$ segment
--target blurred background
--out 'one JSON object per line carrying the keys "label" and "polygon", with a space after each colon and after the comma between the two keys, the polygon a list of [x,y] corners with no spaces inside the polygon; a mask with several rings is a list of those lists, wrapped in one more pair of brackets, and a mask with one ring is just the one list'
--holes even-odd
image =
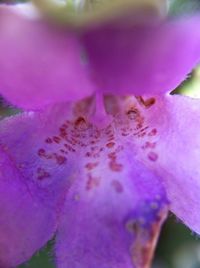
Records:
{"label": "blurred background", "polygon": [[[179,222],[173,215],[170,215],[162,230],[154,259],[153,268],[200,268],[200,240],[197,235],[192,233],[189,229]],[[53,256],[51,250],[54,244],[52,239],[46,247],[39,252],[27,263],[18,268],[54,268]],[[185,94],[196,98],[200,98],[200,67],[197,67],[191,74],[187,80],[171,94]],[[169,14],[175,16],[179,14],[188,14],[186,13],[200,10],[200,0],[169,0]],[[3,104],[3,100],[0,99],[0,117],[9,115],[18,112],[16,110]],[[5,3],[12,4],[18,2],[25,2],[28,0],[0,0],[0,3]]]}

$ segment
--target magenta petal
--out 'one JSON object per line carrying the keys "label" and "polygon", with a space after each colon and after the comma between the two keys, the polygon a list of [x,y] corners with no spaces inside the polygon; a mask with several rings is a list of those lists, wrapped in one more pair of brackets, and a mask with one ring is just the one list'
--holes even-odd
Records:
{"label": "magenta petal", "polygon": [[[29,189],[30,195],[46,208],[53,209],[58,216],[59,226],[56,247],[56,259],[58,267],[89,268],[97,267],[102,268],[119,268],[128,268],[149,265],[160,229],[162,223],[166,216],[168,205],[163,187],[158,177],[138,161],[138,148],[131,137],[124,136],[124,128],[126,129],[127,114],[123,115],[124,126],[118,116],[109,127],[101,129],[89,123],[84,115],[84,108],[88,109],[90,101],[88,99],[73,106],[67,103],[49,108],[39,113],[32,112],[5,119],[0,125],[0,143],[7,155],[19,172],[23,183]],[[5,199],[5,207],[9,205],[9,199]],[[18,219],[18,215],[13,214],[13,220]],[[12,169],[8,168],[5,172],[9,173]],[[18,263],[24,259],[17,259]],[[8,190],[12,190],[8,184]],[[15,255],[19,258],[19,252]]]}
{"label": "magenta petal", "polygon": [[147,169],[140,163],[134,159],[134,147],[125,150],[117,154],[117,159],[113,160],[108,158],[106,153],[113,150],[105,148],[100,154],[101,156],[82,157],[80,152],[79,158],[80,164],[73,173],[77,180],[68,193],[58,230],[56,246],[56,254],[57,264],[59,268],[71,267],[76,268],[118,268],[147,267],[150,263],[156,240],[160,230],[160,226],[166,215],[166,200],[164,191],[157,177]]}
{"label": "magenta petal", "polygon": [[45,158],[43,151],[48,147],[48,135],[57,131],[56,126],[60,123],[58,119],[55,120],[58,115],[55,110],[51,114],[47,109],[46,113],[27,113],[6,119],[0,122],[0,148],[4,148],[0,152],[0,267],[14,267],[23,262],[26,261],[50,239],[56,230],[59,213],[63,198],[65,197],[67,176],[69,167],[63,168],[66,158],[56,153],[58,143],[54,143],[54,151],[51,152],[51,156]]}
{"label": "magenta petal", "polygon": [[185,79],[187,75],[198,62],[200,58],[200,17],[193,17],[167,22],[162,22],[157,24],[143,25],[123,25],[123,21],[113,25],[109,25],[89,31],[83,38],[88,54],[95,82],[98,82],[100,88],[106,92],[112,92],[118,94],[125,94],[129,93],[137,95],[146,93],[151,94],[160,94],[171,91],[181,83]]}
{"label": "magenta petal", "polygon": [[19,107],[30,109],[37,109],[47,104],[67,100],[79,99],[92,93],[93,89],[87,76],[87,71],[86,67],[83,63],[80,45],[75,35],[53,25],[47,24],[39,19],[30,18],[20,15],[15,12],[16,7],[6,7],[1,5],[0,10],[0,50],[2,51],[0,61],[0,93],[9,101]]}
{"label": "magenta petal", "polygon": [[56,213],[51,208],[43,204],[41,200],[38,197],[38,193],[31,190],[24,180],[17,167],[12,160],[3,150],[0,150],[0,267],[4,268],[15,267],[21,263],[26,261],[50,239],[55,231],[56,223]]}
{"label": "magenta petal", "polygon": [[[200,138],[199,134],[200,122],[200,102],[198,99],[194,99],[183,96],[172,95],[174,96],[167,96],[162,99],[158,98],[156,104],[147,111],[147,121],[154,129],[153,143],[148,145],[149,149],[145,152],[149,155],[148,164],[154,170],[163,178],[163,182],[165,186],[169,200],[171,204],[171,210],[186,224],[195,232],[200,233],[200,215],[199,211],[200,207],[200,200],[199,196],[200,190],[200,174],[199,170],[200,164]],[[150,149],[152,144],[157,144],[154,149]]]}

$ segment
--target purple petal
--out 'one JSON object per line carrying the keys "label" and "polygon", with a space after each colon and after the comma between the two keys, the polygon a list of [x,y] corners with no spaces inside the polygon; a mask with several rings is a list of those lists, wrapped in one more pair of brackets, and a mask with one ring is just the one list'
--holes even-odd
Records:
{"label": "purple petal", "polygon": [[26,261],[50,239],[55,231],[56,223],[56,213],[52,210],[50,206],[44,204],[38,197],[38,193],[26,182],[12,158],[8,155],[4,150],[0,149],[0,267],[6,268],[7,267],[15,267],[21,263]]}
{"label": "purple petal", "polygon": [[184,18],[174,21],[155,23],[147,25],[133,25],[125,24],[123,20],[117,24],[108,25],[90,30],[83,37],[83,41],[87,50],[92,73],[95,81],[104,92],[111,92],[115,94],[131,94],[138,95],[146,93],[149,94],[160,94],[171,91],[175,88],[185,79],[187,75],[198,62],[200,58],[200,17],[194,17],[188,18]]}
{"label": "purple petal", "polygon": [[142,146],[146,164],[160,176],[165,186],[168,198],[171,204],[171,211],[186,224],[195,232],[200,233],[200,212],[199,214],[200,202],[199,196],[200,188],[200,175],[199,171],[200,161],[200,138],[199,134],[200,122],[200,102],[198,99],[194,99],[183,96],[170,95],[163,98],[157,98],[154,105],[150,108],[146,108],[146,124],[151,126],[153,129],[147,136],[147,141]]}
{"label": "purple petal", "polygon": [[37,109],[47,104],[68,100],[79,99],[92,93],[93,89],[87,76],[87,71],[82,59],[80,46],[76,37],[72,32],[68,32],[54,25],[47,24],[39,19],[30,18],[17,14],[17,7],[6,7],[1,4],[0,11],[0,50],[2,51],[0,61],[0,93],[9,101],[19,107],[30,109]]}
{"label": "purple petal", "polygon": [[[59,268],[71,267],[76,268],[113,268],[148,267],[150,264],[152,256],[161,225],[166,216],[166,207],[167,203],[164,191],[157,177],[142,164],[135,159],[136,155],[135,148],[130,144],[126,144],[122,142],[115,144],[106,141],[110,134],[102,130],[100,134],[94,130],[92,140],[96,143],[84,150],[80,150],[76,161],[73,166],[72,180],[74,177],[74,183],[67,195],[64,209],[62,215],[57,237],[56,252],[57,264]],[[91,141],[85,137],[84,141]],[[95,136],[99,137],[95,141]],[[86,135],[86,132],[81,134]]]}
{"label": "purple petal", "polygon": [[[41,113],[27,113],[8,118],[0,122],[0,148],[4,148],[0,152],[0,267],[14,267],[27,260],[49,240],[55,232],[60,211],[68,184],[67,167],[63,170],[63,165],[66,159],[59,154],[51,153],[51,157],[48,158],[43,152],[49,144],[48,137],[56,127],[56,124],[59,124],[59,120],[54,117],[54,112],[58,117],[55,108],[53,113],[50,117],[48,109],[45,114]],[[57,143],[55,143],[54,150],[57,150]]]}
{"label": "purple petal", "polygon": [[[56,256],[58,267],[85,267],[89,268],[98,267],[105,268],[109,263],[109,267],[121,268],[130,267],[142,264],[146,265],[150,263],[161,225],[166,216],[168,206],[163,188],[158,177],[150,171],[136,159],[137,151],[132,142],[126,142],[126,138],[119,139],[121,129],[116,130],[118,123],[102,129],[90,124],[84,117],[84,107],[89,101],[85,101],[74,106],[67,104],[59,105],[40,113],[29,113],[4,120],[0,125],[0,139],[7,153],[19,169],[25,181],[33,194],[33,189],[38,190],[37,194],[44,205],[55,209],[59,216],[60,220],[56,248]],[[63,208],[64,197],[66,200]]]}
{"label": "purple petal", "polygon": [[[98,267],[105,268],[109,262],[110,267],[128,267],[150,263],[157,237],[159,233],[161,223],[165,217],[167,203],[164,191],[158,177],[137,160],[139,140],[126,138],[127,124],[127,113],[120,118],[116,117],[110,126],[102,129],[90,124],[87,120],[84,109],[88,110],[88,105],[92,104],[89,99],[72,106],[68,102],[41,113],[27,113],[6,119],[0,123],[0,141],[6,152],[18,168],[24,180],[29,187],[31,194],[38,190],[37,195],[42,203],[51,207],[59,213],[60,221],[56,249],[58,266],[63,267],[67,265],[71,267]],[[66,202],[63,209],[63,202],[66,195]],[[80,232],[84,229],[89,232]],[[74,243],[70,243],[73,237]]]}

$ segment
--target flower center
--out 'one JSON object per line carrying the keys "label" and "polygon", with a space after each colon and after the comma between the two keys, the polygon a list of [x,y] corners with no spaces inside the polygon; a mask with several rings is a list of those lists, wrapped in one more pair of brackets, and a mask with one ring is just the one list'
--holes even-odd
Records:
{"label": "flower center", "polygon": [[[123,150],[128,150],[134,147],[134,154],[140,154],[152,163],[157,161],[159,156],[157,150],[158,132],[156,128],[149,123],[148,117],[149,111],[156,102],[156,98],[127,97],[95,95],[95,96],[82,100],[72,105],[71,114],[63,115],[63,107],[59,106],[61,116],[56,126],[54,126],[48,136],[43,137],[41,145],[37,150],[37,154],[41,162],[38,171],[37,178],[41,181],[50,176],[52,177],[48,169],[42,169],[43,165],[51,167],[53,163],[63,168],[67,166],[78,157],[85,163],[84,167],[88,176],[89,183],[86,188],[90,188],[91,184],[91,178],[99,177],[96,174],[101,161],[104,159],[104,165],[107,165],[110,171],[117,173],[124,172],[124,166],[120,158],[123,154]],[[115,190],[121,192],[120,184],[114,183]],[[92,181],[93,186],[94,180]]]}

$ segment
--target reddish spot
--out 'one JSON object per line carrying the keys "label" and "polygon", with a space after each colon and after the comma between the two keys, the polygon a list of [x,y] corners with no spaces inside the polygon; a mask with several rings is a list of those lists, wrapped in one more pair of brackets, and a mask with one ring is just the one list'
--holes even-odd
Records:
{"label": "reddish spot", "polygon": [[60,152],[65,154],[69,153],[68,152],[62,149],[60,149]]}
{"label": "reddish spot", "polygon": [[69,151],[71,152],[75,152],[76,150],[71,146],[67,144],[64,144],[65,148]]}
{"label": "reddish spot", "polygon": [[38,180],[42,180],[50,177],[50,174],[42,168],[38,168],[37,171],[37,178]]}
{"label": "reddish spot", "polygon": [[106,144],[107,148],[111,148],[114,147],[115,143],[114,142],[110,142]]}
{"label": "reddish spot", "polygon": [[91,170],[95,168],[98,164],[98,162],[94,162],[96,163],[88,163],[84,166],[89,170]]}
{"label": "reddish spot", "polygon": [[87,157],[91,157],[91,152],[86,152],[85,156]]}
{"label": "reddish spot", "polygon": [[96,140],[93,140],[89,143],[94,144],[95,144],[99,141]]}
{"label": "reddish spot", "polygon": [[58,130],[60,130],[60,136],[61,138],[65,138],[67,135],[66,129],[62,127]]}
{"label": "reddish spot", "polygon": [[155,136],[157,133],[157,129],[155,128],[151,130],[148,134],[148,136]]}
{"label": "reddish spot", "polygon": [[149,149],[147,148],[154,149],[156,146],[156,142],[147,142],[141,147],[144,149]]}
{"label": "reddish spot", "polygon": [[55,154],[55,158],[58,165],[62,165],[62,164],[66,163],[67,160],[65,156],[64,158],[64,156]]}
{"label": "reddish spot", "polygon": [[116,160],[112,160],[109,162],[109,166],[112,171],[117,172],[121,172],[123,168],[123,165],[116,162]]}
{"label": "reddish spot", "polygon": [[142,121],[140,122],[136,125],[136,129],[139,129],[143,127],[143,122]]}
{"label": "reddish spot", "polygon": [[116,153],[114,152],[110,153],[109,152],[108,157],[113,160],[116,159]]}
{"label": "reddish spot", "polygon": [[143,132],[149,128],[149,126],[147,126],[143,128],[139,131]]}
{"label": "reddish spot", "polygon": [[148,159],[152,161],[156,161],[158,158],[158,154],[157,154],[154,152],[149,152],[148,155]]}
{"label": "reddish spot", "polygon": [[129,134],[130,133],[126,133],[122,132],[121,135],[124,136],[128,136]]}
{"label": "reddish spot", "polygon": [[100,183],[100,177],[94,177],[90,174],[88,174],[88,179],[86,183],[86,190],[88,190],[88,191],[94,188],[94,187],[98,187]]}
{"label": "reddish spot", "polygon": [[155,98],[150,98],[145,100],[140,96],[135,98],[138,100],[139,104],[145,107],[146,108],[148,108],[155,104],[156,100]]}
{"label": "reddish spot", "polygon": [[117,193],[122,193],[123,191],[123,187],[121,183],[117,180],[113,180],[111,183],[111,184],[114,188]]}
{"label": "reddish spot", "polygon": [[40,157],[45,156],[45,150],[42,148],[38,150],[38,154]]}
{"label": "reddish spot", "polygon": [[108,135],[108,141],[110,141],[114,140],[114,135],[110,135],[109,137]]}
{"label": "reddish spot", "polygon": [[48,138],[46,138],[45,142],[49,144],[53,143],[52,142],[52,140],[49,136]]}
{"label": "reddish spot", "polygon": [[126,113],[129,119],[131,120],[135,120],[138,116],[139,112],[136,108],[133,107],[129,109]]}
{"label": "reddish spot", "polygon": [[55,143],[60,143],[61,139],[60,137],[56,136],[55,137],[54,135],[53,140]]}
{"label": "reddish spot", "polygon": [[59,128],[60,132],[65,132],[66,134],[66,129],[62,127]]}
{"label": "reddish spot", "polygon": [[75,124],[75,127],[81,130],[85,130],[88,129],[88,124],[84,118],[82,117],[78,117],[74,124]]}

